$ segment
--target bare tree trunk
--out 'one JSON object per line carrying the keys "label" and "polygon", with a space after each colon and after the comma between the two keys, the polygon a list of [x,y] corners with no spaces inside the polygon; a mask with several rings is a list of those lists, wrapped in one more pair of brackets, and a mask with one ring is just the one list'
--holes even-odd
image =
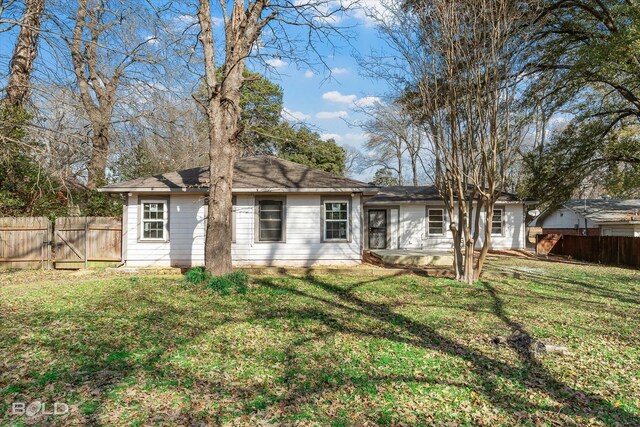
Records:
{"label": "bare tree trunk", "polygon": [[243,71],[246,58],[262,27],[260,18],[269,0],[252,2],[246,12],[244,2],[235,1],[230,18],[225,14],[226,53],[220,76],[218,76],[215,59],[215,48],[209,0],[199,0],[198,17],[201,28],[200,41],[203,47],[205,67],[205,80],[208,97],[205,104],[207,116],[207,131],[209,143],[209,171],[210,175],[207,225],[205,247],[205,266],[207,271],[216,276],[232,272],[231,244],[232,240],[231,214],[232,210],[232,189],[235,153],[239,130],[238,126],[241,113],[240,100],[240,92],[243,82]]}
{"label": "bare tree trunk", "polygon": [[109,148],[109,126],[107,125],[99,126],[92,123],[93,127],[92,148],[90,159],[87,165],[87,187],[94,189],[106,183],[105,169],[106,170]]}
{"label": "bare tree trunk", "polygon": [[489,249],[491,244],[492,225],[492,221],[495,204],[495,202],[490,202],[486,204],[486,216],[484,232],[484,241],[479,255],[476,263],[475,270],[474,281],[479,279],[479,276],[483,269],[484,263]]}
{"label": "bare tree trunk", "polygon": [[30,82],[30,77],[37,54],[37,50],[41,20],[44,10],[45,4],[45,0],[27,0],[23,18],[10,65],[10,74],[7,89],[6,101],[11,105],[15,107],[24,105],[27,101],[29,96]]}
{"label": "bare tree trunk", "polygon": [[220,108],[221,103],[219,99],[213,98],[210,103],[210,117],[215,118],[208,123],[208,136],[210,143],[209,157],[210,161],[209,168],[210,180],[205,252],[205,264],[208,272],[215,275],[222,275],[232,271],[231,243],[232,239],[231,214],[232,210],[232,188],[235,154],[235,123],[233,113]]}
{"label": "bare tree trunk", "polygon": [[417,160],[418,162],[417,156],[413,155],[411,155],[411,162],[412,172],[413,182],[413,186],[418,186],[417,166]]}
{"label": "bare tree trunk", "polygon": [[398,144],[396,151],[397,164],[398,178],[398,183],[400,186],[404,185],[403,171],[402,158],[402,144]]}

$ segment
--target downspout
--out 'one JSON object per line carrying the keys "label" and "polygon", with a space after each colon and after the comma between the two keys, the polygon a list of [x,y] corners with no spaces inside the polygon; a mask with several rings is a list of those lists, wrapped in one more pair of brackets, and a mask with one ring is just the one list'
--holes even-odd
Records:
{"label": "downspout", "polygon": [[121,233],[121,260],[119,264],[117,264],[116,268],[120,268],[126,264],[127,254],[127,250],[128,218],[129,194],[124,192],[125,198],[123,204],[122,210]]}

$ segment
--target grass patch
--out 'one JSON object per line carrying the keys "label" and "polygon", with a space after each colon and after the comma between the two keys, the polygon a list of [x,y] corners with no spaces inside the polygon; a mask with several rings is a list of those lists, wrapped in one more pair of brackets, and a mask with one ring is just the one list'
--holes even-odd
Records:
{"label": "grass patch", "polygon": [[[178,276],[116,276],[102,271],[78,276],[71,272],[13,272],[0,275],[0,424],[74,425],[253,425],[257,424],[372,425],[640,425],[640,273],[635,270],[492,258],[483,280],[470,287],[447,279],[412,276],[378,277],[322,276],[251,278],[237,272],[210,288],[212,277]],[[570,347],[574,355],[531,360],[508,346],[494,346],[491,337],[508,335],[517,326],[535,337]],[[11,402],[67,402],[71,411],[66,418],[49,416],[34,421],[9,415]]]}
{"label": "grass patch", "polygon": [[247,291],[248,279],[248,275],[242,271],[236,271],[220,276],[213,276],[207,272],[203,267],[193,267],[186,272],[185,279],[188,283],[197,285],[202,284],[206,284],[206,287],[223,295],[228,295],[233,292],[244,295]]}

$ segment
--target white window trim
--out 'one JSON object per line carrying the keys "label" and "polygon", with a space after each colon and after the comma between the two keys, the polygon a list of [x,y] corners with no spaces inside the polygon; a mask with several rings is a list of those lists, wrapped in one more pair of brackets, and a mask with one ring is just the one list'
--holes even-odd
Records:
{"label": "white window trim", "polygon": [[[427,236],[445,236],[446,230],[445,228],[446,226],[445,208],[438,208],[434,207],[432,208],[428,206],[427,205],[426,220],[426,232]],[[430,230],[430,224],[429,226],[430,218],[430,211],[432,210],[440,210],[442,213],[442,233],[431,233]]]}
{"label": "white window trim", "polygon": [[[323,214],[322,221],[323,221],[322,225],[323,241],[328,242],[350,242],[350,229],[351,225],[350,210],[350,201],[347,199],[327,199],[322,201],[322,216]],[[346,238],[327,238],[327,228],[326,226],[327,222],[342,222],[346,220],[326,220],[326,205],[330,203],[337,203],[341,204],[346,203],[346,211],[347,215],[346,222]]]}
{"label": "white window trim", "polygon": [[[503,208],[494,208],[494,214],[495,216],[495,212],[500,211],[500,221],[501,225],[499,234],[496,232],[494,227],[492,225],[491,236],[504,236],[505,226],[505,209]],[[491,218],[491,221],[493,225],[493,218]]]}
{"label": "white window trim", "polygon": [[[147,199],[145,198],[140,200],[140,204],[139,205],[141,210],[140,215],[140,241],[159,242],[164,242],[168,241],[169,205],[168,200],[164,199]],[[152,204],[150,203],[163,204],[163,238],[148,238],[144,237],[144,225],[145,221],[150,222],[157,222],[160,220],[144,220],[144,204]]]}

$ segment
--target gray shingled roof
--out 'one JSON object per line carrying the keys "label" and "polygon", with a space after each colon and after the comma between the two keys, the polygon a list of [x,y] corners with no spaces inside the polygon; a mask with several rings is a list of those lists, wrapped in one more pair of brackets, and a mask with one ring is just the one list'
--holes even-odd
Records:
{"label": "gray shingled roof", "polygon": [[[432,185],[430,186],[400,186],[382,187],[376,195],[367,200],[367,204],[374,204],[408,202],[421,202],[443,200],[436,187]],[[508,193],[503,193],[499,198],[500,201],[519,201],[515,195]]]}
{"label": "gray shingled roof", "polygon": [[[634,221],[640,221],[640,199],[622,199],[601,198],[597,199],[575,199],[564,202],[563,206],[596,223],[614,223]],[[528,224],[532,227],[540,227],[548,216],[557,210],[557,207],[543,211],[539,216]]]}
{"label": "gray shingled roof", "polygon": [[[296,189],[313,188],[332,189],[355,188],[368,188],[375,189],[376,186],[315,169],[293,162],[269,156],[254,156],[237,159],[234,169],[233,189]],[[112,184],[102,188],[103,192],[113,192],[143,190],[153,189],[153,191],[159,191],[177,189],[207,189],[209,182],[209,172],[207,167],[198,167],[169,173]]]}
{"label": "gray shingled roof", "polygon": [[566,201],[563,205],[577,213],[595,222],[610,222],[633,221],[640,221],[640,199],[622,199],[600,198],[598,199],[578,199]]}

